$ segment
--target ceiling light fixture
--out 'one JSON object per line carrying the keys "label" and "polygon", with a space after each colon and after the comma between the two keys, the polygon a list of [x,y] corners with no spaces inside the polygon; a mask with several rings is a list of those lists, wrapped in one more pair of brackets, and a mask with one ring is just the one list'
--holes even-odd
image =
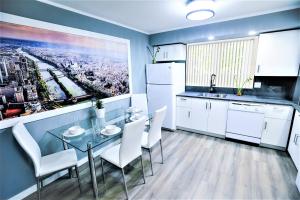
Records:
{"label": "ceiling light fixture", "polygon": [[187,4],[187,13],[186,18],[190,20],[196,21],[197,20],[205,20],[210,18],[214,16],[215,14],[214,10],[215,4],[214,6],[215,2],[212,0],[189,0]]}
{"label": "ceiling light fixture", "polygon": [[252,30],[248,32],[248,35],[256,35],[258,33],[256,31]]}
{"label": "ceiling light fixture", "polygon": [[208,40],[214,40],[216,38],[213,36],[208,36]]}

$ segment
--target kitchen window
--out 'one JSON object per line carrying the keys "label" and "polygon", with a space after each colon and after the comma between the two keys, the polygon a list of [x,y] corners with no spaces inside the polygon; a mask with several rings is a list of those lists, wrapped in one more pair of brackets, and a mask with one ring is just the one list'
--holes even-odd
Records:
{"label": "kitchen window", "polygon": [[216,87],[236,88],[238,84],[240,86],[246,79],[251,78],[244,86],[244,88],[253,88],[253,82],[255,70],[258,41],[258,37],[246,37],[248,38],[243,38],[199,43],[187,44],[187,65],[186,69],[187,77],[186,86],[209,86],[211,74],[216,74]]}

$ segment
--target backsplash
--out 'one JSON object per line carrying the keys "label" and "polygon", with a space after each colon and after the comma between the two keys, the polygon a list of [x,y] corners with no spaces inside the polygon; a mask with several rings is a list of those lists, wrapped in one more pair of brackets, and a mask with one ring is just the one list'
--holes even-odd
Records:
{"label": "backsplash", "polygon": [[[255,82],[261,82],[261,88],[248,89],[244,90],[244,95],[252,95],[264,97],[268,98],[283,99],[292,100],[294,96],[294,93],[297,80],[297,77],[255,77]],[[209,87],[202,87],[186,86],[186,91],[204,92],[208,92]],[[225,93],[232,94],[236,93],[236,89],[230,88],[221,88],[215,87],[215,91],[218,93]],[[300,84],[300,80],[299,83],[297,84]]]}
{"label": "backsplash", "polygon": [[297,104],[300,105],[300,76],[298,76],[297,83],[296,81],[295,88],[293,97],[293,101]]}

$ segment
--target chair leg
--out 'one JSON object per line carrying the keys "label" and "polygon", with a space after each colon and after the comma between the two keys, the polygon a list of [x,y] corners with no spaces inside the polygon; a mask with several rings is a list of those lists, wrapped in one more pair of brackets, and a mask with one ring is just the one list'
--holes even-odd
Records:
{"label": "chair leg", "polygon": [[40,195],[41,197],[40,192],[41,194],[40,182],[40,178],[38,177],[36,178],[37,184],[37,199],[40,200]]}
{"label": "chair leg", "polygon": [[162,164],[164,163],[163,151],[162,144],[162,140],[160,138],[160,142],[161,152]]}
{"label": "chair leg", "polygon": [[103,160],[104,159],[100,158],[101,160],[102,176],[102,180],[104,185],[104,189],[106,190],[105,181],[104,169]]}
{"label": "chair leg", "polygon": [[68,168],[68,178],[71,179],[72,177],[72,168]]}
{"label": "chair leg", "polygon": [[123,179],[124,183],[124,186],[126,194],[127,199],[129,199],[127,187],[126,183],[125,176],[123,168],[121,168],[122,172]]}
{"label": "chair leg", "polygon": [[154,175],[153,170],[152,160],[151,151],[151,147],[149,150],[150,160],[150,162],[152,174],[152,177]]}
{"label": "chair leg", "polygon": [[144,168],[142,156],[140,156],[141,165],[142,171],[143,176],[144,184],[146,183],[145,179]]}
{"label": "chair leg", "polygon": [[81,194],[82,191],[81,186],[80,181],[81,183],[80,179],[78,166],[76,164],[75,169],[75,170],[77,178],[80,191]]}

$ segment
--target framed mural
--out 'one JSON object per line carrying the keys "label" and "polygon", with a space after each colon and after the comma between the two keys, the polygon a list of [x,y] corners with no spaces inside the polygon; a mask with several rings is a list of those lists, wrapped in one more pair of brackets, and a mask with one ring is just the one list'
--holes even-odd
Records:
{"label": "framed mural", "polygon": [[107,98],[125,95],[130,93],[131,86],[130,71],[131,73],[130,50],[130,44],[129,40],[54,24],[30,19],[2,13],[1,12],[0,31],[0,114],[2,119],[32,114],[33,113],[56,109],[71,104],[75,104],[89,99],[95,96],[98,98]]}

